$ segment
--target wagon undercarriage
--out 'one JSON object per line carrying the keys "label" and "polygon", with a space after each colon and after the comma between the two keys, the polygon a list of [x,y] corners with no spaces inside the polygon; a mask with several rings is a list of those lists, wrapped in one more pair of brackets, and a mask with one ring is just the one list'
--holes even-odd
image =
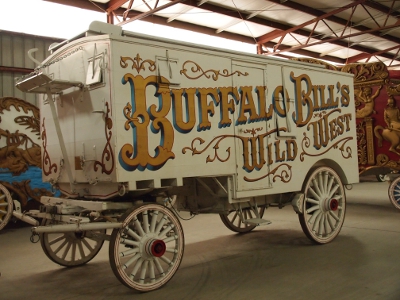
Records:
{"label": "wagon undercarriage", "polygon": [[[150,291],[161,287],[173,277],[181,262],[184,250],[184,235],[180,220],[179,211],[190,211],[192,216],[202,213],[218,213],[224,225],[234,232],[245,233],[260,225],[267,225],[272,223],[262,218],[268,207],[281,207],[291,204],[298,215],[303,230],[310,239],[317,243],[327,243],[337,236],[343,224],[345,211],[345,193],[340,179],[332,169],[325,167],[319,167],[311,174],[302,193],[292,193],[275,197],[260,197],[234,203],[229,203],[226,198],[216,196],[214,192],[214,199],[202,202],[199,198],[194,196],[190,199],[183,193],[179,196],[170,197],[164,194],[154,198],[151,202],[147,196],[146,201],[138,200],[129,202],[105,201],[91,201],[80,199],[68,199],[53,197],[42,197],[41,201],[43,205],[40,210],[23,213],[13,212],[14,217],[19,218],[33,225],[31,241],[39,241],[44,252],[53,262],[68,267],[72,267],[85,264],[95,257],[100,250],[105,240],[109,242],[109,257],[111,267],[115,275],[124,285],[139,291]],[[203,183],[216,178],[202,178]],[[212,198],[210,194],[203,193],[204,197]],[[182,188],[190,190],[194,186]],[[208,209],[204,206],[212,204]]]}

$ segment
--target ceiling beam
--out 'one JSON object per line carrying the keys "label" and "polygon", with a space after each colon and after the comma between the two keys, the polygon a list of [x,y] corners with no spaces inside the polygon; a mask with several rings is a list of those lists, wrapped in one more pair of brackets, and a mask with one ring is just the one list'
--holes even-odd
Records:
{"label": "ceiling beam", "polygon": [[384,53],[397,49],[400,49],[400,45],[397,45],[386,49],[375,52],[371,54],[363,53],[360,54],[352,57],[349,57],[347,60],[348,63],[354,63],[363,59],[367,59],[373,56],[380,56]]}
{"label": "ceiling beam", "polygon": [[[294,46],[289,49],[285,50],[280,50],[286,52],[291,52],[295,50],[317,45],[325,43],[329,43],[334,42],[340,39],[344,39],[361,35],[376,31],[400,27],[400,20],[398,20],[395,24],[388,26],[386,26],[381,28],[371,29],[366,32],[361,32],[344,35],[340,37],[330,38],[318,41],[319,42],[313,42],[306,45],[304,45]],[[394,57],[392,56],[390,57],[386,57],[391,59]],[[370,51],[372,50],[371,48]]]}
{"label": "ceiling beam", "polygon": [[[255,43],[254,38],[224,31],[217,34],[216,29],[179,21],[175,20],[167,24],[167,19],[153,15],[148,12],[143,15],[143,12],[135,11],[130,10],[128,16],[145,21],[193,31],[226,38],[247,43]],[[245,18],[251,16],[251,22],[283,31],[290,30],[291,26],[256,16],[244,11],[236,11],[229,8],[220,6],[202,1],[201,9],[203,9],[238,19]],[[103,12],[107,12],[108,5],[100,3],[95,3],[85,0],[44,0],[47,1],[57,3]],[[304,12],[312,15],[319,16],[326,13],[322,11],[307,7],[291,1],[282,2],[281,0],[268,0],[271,2]],[[387,40],[400,44],[400,38],[389,35],[382,36],[377,32],[368,31],[370,35],[375,35]],[[358,51],[373,54],[376,50],[358,45],[353,45],[351,48]],[[348,24],[348,20],[342,19],[332,15],[324,19],[344,25]],[[330,43],[339,46],[347,48],[348,42],[340,39],[330,39]],[[303,29],[297,29],[293,34],[309,37],[311,32]],[[350,22],[348,26],[354,26],[351,28],[363,31],[371,29],[364,26],[357,26]],[[194,0],[188,0],[184,4],[193,7],[198,7],[199,2]],[[123,8],[118,8],[112,12],[117,15],[122,16],[126,10]],[[305,50],[308,54],[307,56],[318,58],[320,54]],[[384,52],[381,56],[390,59],[394,59],[393,55]],[[318,44],[324,43],[329,40],[329,36],[324,38],[319,38],[321,42]],[[265,46],[272,48],[277,45],[264,42]],[[300,54],[302,48],[290,51]],[[283,45],[279,45],[281,50],[290,48]],[[114,0],[114,3],[121,2],[128,2],[123,0]],[[333,57],[337,59],[334,61],[342,60],[341,58]],[[396,12],[392,12],[392,16],[396,16]],[[318,39],[317,36],[312,38]],[[325,59],[329,59],[326,55]],[[354,2],[360,2],[360,0]]]}
{"label": "ceiling beam", "polygon": [[[288,1],[284,3],[280,3],[279,0],[268,0],[268,1],[277,3],[288,8],[298,10],[317,17],[325,13],[326,12],[316,9],[312,8],[296,3],[297,2]],[[324,19],[344,26],[351,26],[355,30],[363,31],[371,29],[371,28],[362,25],[358,25],[352,22],[333,15],[328,17]],[[386,40],[397,43],[400,43],[400,38],[388,35],[384,37]],[[384,13],[388,13],[388,8],[385,6],[379,4],[379,11]],[[363,6],[370,6],[371,2],[372,1],[363,2]],[[375,32],[374,36],[381,38],[383,38],[380,34]],[[386,11],[384,11],[383,7],[386,7]],[[389,15],[395,15],[393,12]],[[376,7],[373,4],[372,8]]]}
{"label": "ceiling beam", "polygon": [[107,10],[106,8],[107,13],[109,13],[113,11],[118,9],[119,8],[129,0],[110,0],[107,4]]}
{"label": "ceiling beam", "polygon": [[156,7],[146,12],[140,14],[134,17],[128,19],[124,21],[117,24],[115,24],[121,26],[123,25],[131,22],[135,20],[139,20],[143,19],[148,16],[152,15],[157,12],[164,9],[172,6],[185,1],[187,0],[174,0],[170,2],[158,7]]}
{"label": "ceiling beam", "polygon": [[108,7],[106,4],[96,2],[96,3],[90,1],[84,0],[44,0],[44,1],[65,5],[79,8],[100,12],[106,12]]}
{"label": "ceiling beam", "polygon": [[[291,26],[274,21],[258,17],[254,17],[249,21],[254,23],[275,28],[274,33],[277,38],[282,36],[276,34],[281,30],[282,32],[289,31],[295,34],[303,36],[308,38],[310,35],[310,31],[299,28],[297,30],[293,31]],[[210,10],[210,11],[235,18],[240,18],[240,14],[245,18],[249,12],[241,11],[233,11],[228,8],[207,3],[202,5],[202,9]],[[322,14],[326,14],[325,12],[309,8],[291,1],[283,2],[282,4],[280,0],[268,0],[271,2],[304,12],[319,16]],[[400,44],[400,39],[386,36],[384,37],[379,34],[377,30],[371,30],[371,28],[363,26],[351,27],[364,32],[368,31],[372,35]],[[325,43],[329,39],[331,44],[347,48],[349,47],[348,42],[340,38],[333,39],[329,37],[319,38],[320,42],[319,44]],[[350,48],[354,50],[371,54],[372,53],[376,52],[376,50],[366,47],[358,45],[354,45]],[[336,22],[340,22],[341,25],[346,26],[346,24],[352,26],[353,24],[347,20],[342,19],[332,15],[325,18]],[[393,59],[393,55],[385,53],[380,56],[390,59]],[[364,0],[359,0],[355,3],[365,3]],[[312,57],[319,58],[319,53],[317,53]],[[302,48],[300,46],[296,48],[295,53]],[[187,5],[192,5],[189,3],[184,3]],[[312,38],[318,39],[318,37],[314,37]],[[284,48],[288,50],[288,47]]]}
{"label": "ceiling beam", "polygon": [[[393,17],[398,19],[400,16],[400,14],[399,13],[395,11],[389,12],[389,7],[386,6],[379,3],[375,1],[369,1],[364,4],[364,5],[369,7],[380,12],[385,13],[383,14],[388,14]],[[399,0],[393,0],[393,4],[397,1]],[[355,0],[351,0],[353,1]]]}
{"label": "ceiling beam", "polygon": [[[352,3],[347,5],[331,11],[328,13],[324,13],[315,18],[314,18],[299,25],[291,27],[288,29],[284,31],[280,32],[280,35],[285,35],[289,33],[293,33],[300,29],[302,29],[307,26],[316,23],[321,20],[328,18],[328,17],[349,9],[359,5],[360,4],[366,1],[367,0],[357,0],[359,1],[355,1]],[[272,36],[274,38],[278,37],[276,35],[276,37]],[[265,38],[263,42],[267,42],[265,40]],[[347,23],[346,26],[347,28]]]}

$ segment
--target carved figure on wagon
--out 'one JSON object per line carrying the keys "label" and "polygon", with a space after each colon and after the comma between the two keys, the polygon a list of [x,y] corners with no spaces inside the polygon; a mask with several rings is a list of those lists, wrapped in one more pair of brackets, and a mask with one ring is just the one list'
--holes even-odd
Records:
{"label": "carved figure on wagon", "polygon": [[[388,99],[387,106],[384,112],[384,120],[387,125],[387,128],[383,128],[383,127],[379,125],[375,127],[374,131],[375,135],[378,139],[378,146],[382,148],[382,138],[391,143],[389,150],[390,151],[400,155],[400,153],[397,149],[399,148],[400,144],[400,109],[396,106],[395,99],[390,95]],[[379,130],[383,130],[380,135]]]}

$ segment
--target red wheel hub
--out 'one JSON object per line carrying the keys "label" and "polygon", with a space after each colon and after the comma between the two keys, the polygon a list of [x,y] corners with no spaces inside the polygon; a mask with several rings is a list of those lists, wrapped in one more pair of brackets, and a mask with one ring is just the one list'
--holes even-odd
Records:
{"label": "red wheel hub", "polygon": [[155,257],[160,257],[164,255],[166,251],[166,245],[164,241],[160,240],[151,240],[148,244],[148,254],[149,254]]}
{"label": "red wheel hub", "polygon": [[329,202],[329,208],[331,211],[335,211],[337,210],[339,205],[339,201],[335,199],[331,199]]}

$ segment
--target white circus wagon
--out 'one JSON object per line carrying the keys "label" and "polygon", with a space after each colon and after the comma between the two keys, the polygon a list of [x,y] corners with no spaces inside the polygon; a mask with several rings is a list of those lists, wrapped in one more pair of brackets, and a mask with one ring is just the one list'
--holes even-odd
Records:
{"label": "white circus wagon", "polygon": [[327,70],[311,64],[281,60],[134,34],[112,25],[94,22],[87,31],[51,48],[52,53],[33,73],[17,81],[17,87],[24,92],[43,94],[41,105],[42,168],[43,180],[50,183],[62,192],[62,197],[42,196],[40,210],[26,212],[23,217],[33,225],[32,233],[39,236],[44,253],[56,263],[66,266],[77,266],[87,263],[97,254],[105,240],[109,241],[109,259],[114,274],[125,285],[138,291],[151,291],[164,285],[173,277],[181,262],[184,250],[184,236],[179,219],[179,212],[219,214],[224,224],[235,232],[247,232],[259,225],[271,223],[262,218],[266,208],[292,205],[299,218],[302,229],[309,238],[319,244],[329,243],[339,234],[345,218],[346,204],[345,186],[358,182],[358,172],[353,81],[351,75]]}

